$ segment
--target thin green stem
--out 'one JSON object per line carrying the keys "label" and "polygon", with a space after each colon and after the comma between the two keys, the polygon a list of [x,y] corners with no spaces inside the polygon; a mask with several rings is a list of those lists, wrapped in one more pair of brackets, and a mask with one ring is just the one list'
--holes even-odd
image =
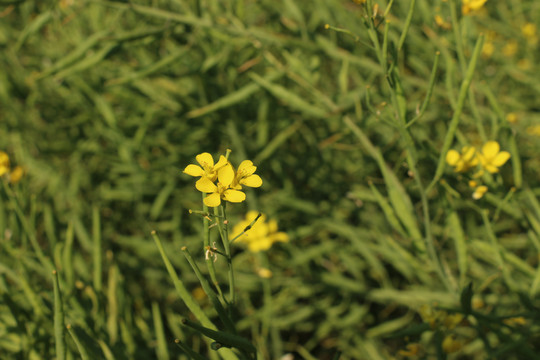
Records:
{"label": "thin green stem", "polygon": [[188,308],[203,325],[210,328],[217,329],[193,298],[182,282],[179,278],[172,264],[166,254],[160,239],[154,230],[151,234],[161,255],[166,268],[172,280],[178,295],[186,305]]}
{"label": "thin green stem", "polygon": [[433,179],[427,188],[426,192],[429,193],[430,191],[440,179],[443,173],[445,165],[445,158],[447,153],[451,146],[457,130],[467,95],[476,67],[477,62],[483,45],[484,36],[480,35],[476,43],[476,45],[467,70],[465,78],[461,86],[455,111],[449,125],[442,148],[434,178]]}
{"label": "thin green stem", "polygon": [[462,72],[465,72],[467,67],[463,49],[463,45],[462,38],[460,30],[460,24],[458,20],[457,10],[456,5],[456,0],[451,0],[449,4],[451,13],[452,29],[453,29],[454,39],[456,43],[456,50],[460,66]]}
{"label": "thin green stem", "polygon": [[220,301],[213,289],[210,285],[206,278],[202,273],[196,262],[195,262],[188,249],[184,246],[181,250],[182,250],[185,256],[196,275],[203,289],[209,298],[225,327],[229,332],[235,333],[236,331],[233,323],[231,319],[227,313],[223,305]]}
{"label": "thin green stem", "polygon": [[[224,299],[224,297],[221,288],[217,279],[214,263],[214,259],[210,256],[205,256],[206,263],[212,283],[214,284],[221,298]],[[210,220],[208,215],[203,216],[203,239],[204,249],[207,251],[213,247],[210,243]],[[206,197],[206,193],[202,193],[203,205],[203,214],[208,214],[208,207],[204,203],[204,198]],[[220,222],[220,219],[216,217],[216,221]]]}
{"label": "thin green stem", "polygon": [[405,23],[405,25],[399,40],[398,43],[397,51],[399,52],[402,48],[406,38],[409,29],[412,21],[413,13],[414,15],[415,0],[411,0],[407,16]]}
{"label": "thin green stem", "polygon": [[59,285],[58,274],[56,270],[53,270],[52,275],[53,275],[54,305],[54,329],[55,335],[56,357],[57,360],[64,360],[66,357],[65,338],[64,315],[63,304],[60,290]]}

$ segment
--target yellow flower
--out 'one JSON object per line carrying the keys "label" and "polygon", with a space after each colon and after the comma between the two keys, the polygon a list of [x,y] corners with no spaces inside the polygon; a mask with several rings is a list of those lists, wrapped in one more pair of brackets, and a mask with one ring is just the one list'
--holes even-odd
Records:
{"label": "yellow flower", "polygon": [[540,136],[540,125],[535,125],[527,128],[526,132],[530,135]]}
{"label": "yellow flower", "polygon": [[510,57],[514,56],[518,51],[518,45],[517,41],[513,40],[511,40],[503,47],[502,52],[504,56]]}
{"label": "yellow flower", "polygon": [[453,353],[458,351],[462,349],[464,344],[462,340],[457,340],[455,335],[452,334],[445,337],[442,343],[442,347],[445,353]]}
{"label": "yellow flower", "polygon": [[[253,226],[237,239],[238,242],[246,244],[248,247],[249,251],[254,252],[266,251],[276,242],[288,242],[289,238],[287,234],[283,232],[278,232],[277,222],[273,220],[266,222],[266,215],[261,215],[259,219],[252,225]],[[237,224],[233,229],[231,238],[233,239],[240,235],[258,216],[258,212],[254,211],[249,211],[244,220]]]}
{"label": "yellow flower", "polygon": [[210,193],[203,200],[205,206],[214,207],[221,205],[221,200],[237,203],[244,201],[246,196],[243,192],[233,189],[230,187],[235,177],[234,170],[230,164],[226,164],[217,171],[217,178],[218,182],[216,186],[208,177],[202,175],[201,179],[196,182],[196,189],[205,193]]}
{"label": "yellow flower", "polygon": [[228,160],[222,155],[220,157],[218,163],[214,164],[214,161],[212,155],[206,152],[196,155],[196,160],[201,166],[190,164],[182,171],[188,175],[196,177],[202,177],[199,181],[203,178],[206,178],[213,182],[217,179],[217,174],[219,170],[223,167],[228,164]]}
{"label": "yellow flower", "polygon": [[440,27],[446,30],[450,30],[451,28],[451,24],[447,22],[439,15],[435,15],[435,23]]}
{"label": "yellow flower", "polygon": [[12,184],[14,184],[20,181],[20,180],[24,174],[24,171],[22,167],[21,166],[17,166],[10,172],[9,177],[9,182]]}
{"label": "yellow flower", "polygon": [[250,187],[260,187],[262,184],[262,179],[258,175],[254,174],[257,168],[257,167],[253,165],[252,161],[248,160],[244,160],[239,166],[233,181],[231,188],[236,189],[242,189],[242,185]]}
{"label": "yellow flower", "polygon": [[516,317],[504,319],[503,322],[504,323],[509,326],[514,326],[516,325],[523,326],[527,324],[527,320],[524,317],[520,316],[521,317]]}
{"label": "yellow flower", "polygon": [[462,15],[466,15],[474,11],[476,11],[483,7],[487,0],[463,0],[462,3]]}
{"label": "yellow flower", "polygon": [[0,151],[0,176],[2,176],[10,171],[10,162],[9,157],[6,152]]}
{"label": "yellow flower", "polygon": [[259,277],[268,279],[272,277],[273,275],[272,271],[266,268],[260,268],[257,270],[257,274]]}
{"label": "yellow flower", "polygon": [[478,159],[476,155],[476,151],[474,147],[470,146],[466,146],[461,149],[461,154],[455,150],[449,150],[446,156],[446,162],[450,165],[454,167],[454,172],[464,172],[477,165],[478,163]]}
{"label": "yellow flower", "polygon": [[509,123],[513,124],[517,122],[518,121],[518,117],[516,113],[511,112],[506,115],[506,119]]}
{"label": "yellow flower", "polygon": [[532,23],[527,23],[523,25],[521,30],[523,35],[528,38],[533,37],[536,35],[536,25]]}
{"label": "yellow flower", "polygon": [[451,330],[461,323],[464,318],[463,314],[457,313],[453,314],[450,314],[445,317],[443,321],[443,324],[446,328]]}
{"label": "yellow flower", "polygon": [[481,153],[477,154],[483,169],[491,173],[496,173],[500,170],[498,168],[505,164],[511,156],[508,152],[504,151],[500,151],[500,146],[498,142],[494,141],[489,141],[483,145]]}
{"label": "yellow flower", "polygon": [[402,356],[408,357],[417,356],[421,348],[421,345],[417,343],[409,343],[411,344],[407,344],[406,348],[404,351],[403,349],[398,351],[398,354]]}

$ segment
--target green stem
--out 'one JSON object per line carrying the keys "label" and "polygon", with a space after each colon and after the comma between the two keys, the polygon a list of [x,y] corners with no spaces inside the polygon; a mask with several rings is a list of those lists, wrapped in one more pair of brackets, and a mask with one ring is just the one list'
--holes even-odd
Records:
{"label": "green stem", "polygon": [[64,313],[63,306],[59,284],[57,270],[52,271],[53,276],[54,296],[54,329],[55,335],[56,357],[57,360],[64,360],[66,357],[65,341],[64,324]]}
{"label": "green stem", "polygon": [[172,280],[178,295],[186,305],[188,308],[203,325],[210,328],[215,329],[214,325],[193,298],[179,278],[173,266],[167,256],[165,252],[162,244],[156,232],[153,230],[151,234],[156,244],[161,255],[166,268]]}
{"label": "green stem", "polygon": [[[221,298],[224,299],[224,297],[221,288],[217,279],[214,263],[213,256],[205,256],[206,263],[209,273],[210,277],[218,292]],[[205,251],[213,247],[210,243],[210,221],[208,216],[203,216],[203,235],[204,247]],[[203,205],[203,213],[208,214],[208,207],[204,203],[204,198],[206,197],[206,193],[202,193]],[[220,221],[219,218],[216,218],[216,221]]]}
{"label": "green stem", "polygon": [[426,192],[429,193],[430,191],[440,179],[443,173],[445,165],[445,158],[447,153],[451,146],[458,127],[462,112],[467,96],[468,91],[471,83],[479,56],[483,45],[484,36],[482,33],[478,39],[470,62],[466,74],[465,78],[461,86],[455,111],[449,125],[442,148],[434,178],[433,179],[427,188]]}

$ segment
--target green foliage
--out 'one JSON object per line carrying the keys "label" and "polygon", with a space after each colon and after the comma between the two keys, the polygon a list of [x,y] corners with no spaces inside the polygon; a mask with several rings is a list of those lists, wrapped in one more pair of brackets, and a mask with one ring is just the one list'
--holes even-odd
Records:
{"label": "green foliage", "polygon": [[[0,193],[0,354],[7,359],[76,358],[134,359],[241,358],[256,348],[260,359],[277,359],[287,353],[306,359],[383,359],[409,356],[401,351],[413,342],[422,345],[416,357],[529,358],[538,352],[540,269],[540,148],[538,28],[535,36],[528,25],[539,27],[540,3],[530,0],[487,3],[473,14],[461,15],[459,1],[386,1],[361,4],[343,0],[128,1],[22,1],[0,1],[0,149],[27,172],[19,183],[9,184],[4,176]],[[246,202],[226,209],[232,226],[249,210],[264,212],[292,239],[256,255],[232,243],[229,250],[234,266],[234,283],[223,256],[214,264],[204,260],[206,246],[218,240],[219,232],[199,217],[200,195],[181,170],[203,151],[223,155],[228,148],[235,164],[251,158],[264,182],[262,189],[248,190]],[[476,178],[490,189],[480,200],[473,200],[469,174],[456,174],[444,163],[447,151],[469,145],[479,147],[493,139],[512,156],[499,172]],[[419,310],[425,305],[445,313],[431,322]],[[229,339],[221,349],[199,331]],[[444,320],[458,313],[465,317],[458,325],[448,326]],[[221,305],[225,293],[236,296],[235,306]],[[447,354],[450,339],[459,342],[458,352]],[[258,276],[261,267],[273,271],[271,279]]]}

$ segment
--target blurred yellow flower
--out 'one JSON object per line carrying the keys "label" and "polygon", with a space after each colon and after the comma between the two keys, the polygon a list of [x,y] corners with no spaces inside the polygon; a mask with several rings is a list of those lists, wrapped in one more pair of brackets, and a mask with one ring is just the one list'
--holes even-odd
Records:
{"label": "blurred yellow flower", "polygon": [[517,122],[518,121],[518,117],[516,113],[511,112],[506,115],[506,119],[509,123],[513,124]]}
{"label": "blurred yellow flower", "polygon": [[527,134],[536,136],[540,136],[540,125],[535,125],[527,128],[526,133],[527,131]]}
{"label": "blurred yellow flower", "polygon": [[498,142],[494,141],[489,141],[483,145],[482,150],[478,155],[482,168],[491,173],[496,173],[500,170],[498,169],[507,162],[511,155],[505,151],[500,151],[500,146]]}
{"label": "blurred yellow flower", "polygon": [[535,24],[531,23],[527,23],[523,25],[521,29],[524,36],[526,38],[529,45],[535,45],[538,43],[537,28]]}
{"label": "blurred yellow flower", "polygon": [[398,355],[406,357],[410,357],[418,355],[421,349],[421,345],[417,343],[411,343],[406,345],[406,349],[404,350],[402,349],[398,351]]}
{"label": "blurred yellow flower", "polygon": [[488,190],[488,187],[484,185],[482,185],[477,187],[473,193],[472,196],[474,200],[478,200],[481,199]]}
{"label": "blurred yellow flower", "polygon": [[7,153],[0,151],[0,177],[4,177],[9,183],[14,184],[20,181],[20,180],[24,174],[24,170],[21,166],[17,166],[11,170],[11,166],[9,157]]}
{"label": "blurred yellow flower", "polygon": [[504,323],[509,326],[517,326],[515,325],[523,326],[527,324],[527,320],[523,317],[522,316],[518,317],[515,317],[504,319],[503,322]]}
{"label": "blurred yellow flower", "polygon": [[476,149],[471,146],[466,146],[461,149],[461,154],[455,150],[449,150],[446,156],[446,161],[449,165],[454,167],[454,172],[464,172],[477,165],[478,163],[478,159],[476,155]]}
{"label": "blurred yellow flower", "polygon": [[221,200],[237,203],[244,201],[246,197],[245,193],[241,192],[241,191],[230,188],[235,176],[233,168],[229,163],[217,170],[217,178],[218,182],[216,186],[208,177],[202,176],[200,180],[197,181],[196,186],[197,190],[209,194],[203,200],[205,206],[214,207],[221,205]]}
{"label": "blurred yellow flower", "polygon": [[443,341],[442,344],[443,351],[447,353],[453,353],[458,351],[462,349],[464,344],[462,340],[457,340],[455,335],[451,334],[446,336]]}
{"label": "blurred yellow flower", "polygon": [[9,182],[13,184],[14,184],[20,181],[24,174],[24,171],[22,167],[21,166],[17,166],[10,172],[9,177]]}
{"label": "blurred yellow flower", "polygon": [[2,151],[0,151],[0,176],[2,176],[10,171],[10,162],[8,154]]}
{"label": "blurred yellow flower", "polygon": [[517,41],[513,40],[512,40],[505,44],[505,45],[502,50],[503,55],[507,57],[511,57],[515,55],[518,51],[518,45]]}
{"label": "blurred yellow flower", "polygon": [[446,30],[452,29],[451,28],[451,24],[447,22],[439,15],[435,15],[435,22],[437,25],[438,26]]}
{"label": "blurred yellow flower", "polygon": [[273,275],[272,271],[266,268],[259,268],[257,271],[257,275],[262,278],[266,278],[267,279],[272,277]]}
{"label": "blurred yellow flower", "polygon": [[483,7],[487,0],[462,0],[462,13],[463,15],[467,15],[472,12],[478,10]]}
{"label": "blurred yellow flower", "polygon": [[241,235],[236,241],[245,244],[251,252],[267,251],[276,242],[289,242],[289,236],[283,232],[278,232],[277,222],[274,220],[270,220],[266,223],[266,215],[261,215],[259,219],[243,234],[244,230],[257,218],[259,212],[253,211],[249,211],[246,215],[245,219],[233,227],[232,233],[232,240]]}
{"label": "blurred yellow flower", "polygon": [[234,179],[232,183],[231,188],[240,190],[242,187],[242,185],[250,187],[260,187],[262,184],[262,179],[258,175],[254,174],[257,168],[257,167],[253,165],[252,161],[248,160],[244,160],[239,166],[236,172]]}

